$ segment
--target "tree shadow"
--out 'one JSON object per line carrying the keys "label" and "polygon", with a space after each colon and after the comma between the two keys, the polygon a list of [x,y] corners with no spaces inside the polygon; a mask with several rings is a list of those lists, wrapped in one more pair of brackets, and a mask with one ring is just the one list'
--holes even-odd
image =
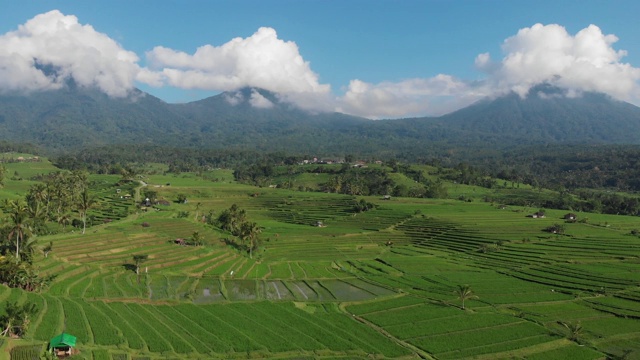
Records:
{"label": "tree shadow", "polygon": [[244,245],[240,244],[233,240],[228,238],[221,239],[224,243],[226,243],[224,244],[230,246],[236,250],[243,251],[248,251],[247,247]]}
{"label": "tree shadow", "polygon": [[135,264],[132,264],[126,263],[121,266],[126,270],[131,271],[133,271],[135,273],[137,268]]}

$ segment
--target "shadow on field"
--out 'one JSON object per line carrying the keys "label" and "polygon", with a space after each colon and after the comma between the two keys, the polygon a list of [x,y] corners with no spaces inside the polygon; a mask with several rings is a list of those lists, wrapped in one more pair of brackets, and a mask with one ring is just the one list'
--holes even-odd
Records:
{"label": "shadow on field", "polygon": [[220,240],[226,244],[224,245],[226,245],[230,246],[236,250],[247,250],[245,245],[239,244],[231,239],[227,238],[222,239]]}
{"label": "shadow on field", "polygon": [[130,264],[126,263],[122,265],[125,270],[136,272],[136,268],[135,264]]}

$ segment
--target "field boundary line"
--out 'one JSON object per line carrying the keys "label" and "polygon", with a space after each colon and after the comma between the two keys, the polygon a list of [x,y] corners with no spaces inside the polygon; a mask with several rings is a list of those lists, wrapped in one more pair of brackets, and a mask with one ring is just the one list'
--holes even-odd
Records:
{"label": "field boundary line", "polygon": [[422,359],[435,360],[433,356],[427,352],[409,343],[395,337],[382,328],[363,318],[355,314],[351,314],[343,307],[347,305],[345,303],[341,303],[338,307],[346,316],[351,315],[352,318],[391,340],[397,344],[411,351]]}
{"label": "field boundary line", "polygon": [[[516,356],[526,356],[546,351],[553,350],[574,344],[574,343],[564,338],[559,338],[543,343],[532,345],[517,349],[503,351],[496,353],[489,353],[473,355],[465,357],[464,359],[485,360],[490,360],[498,358],[501,356],[508,356],[512,358]],[[464,350],[480,348],[497,344],[501,344],[541,336],[543,335],[537,335],[529,337],[489,344],[475,347],[465,348]],[[452,351],[450,352],[440,353],[440,355],[455,353],[457,351]]]}

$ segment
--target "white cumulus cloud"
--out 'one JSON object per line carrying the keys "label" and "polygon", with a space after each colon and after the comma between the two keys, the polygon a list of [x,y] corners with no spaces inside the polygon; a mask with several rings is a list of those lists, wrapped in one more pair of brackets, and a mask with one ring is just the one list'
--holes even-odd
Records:
{"label": "white cumulus cloud", "polygon": [[593,91],[605,93],[617,99],[638,103],[640,96],[639,86],[640,70],[622,61],[627,52],[620,50],[616,50],[612,47],[618,40],[616,35],[604,35],[599,27],[591,24],[574,35],[569,34],[564,27],[555,24],[549,25],[536,24],[529,28],[523,28],[515,35],[505,40],[502,46],[504,56],[501,61],[493,63],[488,54],[480,54],[476,59],[476,66],[488,74],[487,85],[497,94],[513,91],[524,97],[531,87],[544,82],[565,89],[571,94],[578,94],[584,91]]}
{"label": "white cumulus cloud", "polygon": [[317,111],[337,111],[374,119],[432,115],[438,115],[458,109],[486,96],[498,96],[513,91],[525,97],[532,87],[544,83],[565,89],[564,96],[579,96],[586,91],[603,92],[615,98],[640,105],[640,69],[624,61],[627,52],[613,48],[618,39],[615,35],[603,33],[599,27],[591,25],[572,35],[562,26],[537,24],[520,30],[503,42],[501,58],[494,60],[489,53],[478,54],[473,63],[483,77],[479,80],[467,80],[444,74],[431,77],[417,77],[394,82],[369,83],[364,79],[352,79],[341,96],[333,95],[330,85],[320,83],[318,74],[312,71],[310,63],[303,58],[296,43],[280,39],[273,28],[262,27],[249,37],[233,39],[219,46],[203,45],[191,54],[158,45],[146,54],[147,67],[143,67],[137,54],[127,50],[107,35],[96,31],[91,25],[79,23],[77,17],[54,10],[36,16],[13,31],[0,35],[0,91],[23,91],[59,89],[71,78],[80,86],[96,87],[111,96],[127,96],[137,84],[217,91],[230,91],[225,100],[234,105],[245,101],[257,108],[270,108],[275,104],[255,90],[245,97],[232,91],[246,87],[261,88],[275,93],[278,100],[293,104],[303,109]]}
{"label": "white cumulus cloud", "polygon": [[519,30],[517,34],[505,40],[502,46],[504,57],[499,61],[493,61],[489,53],[478,54],[474,64],[486,77],[481,80],[463,80],[442,74],[432,78],[419,78],[395,82],[385,82],[374,84],[352,79],[344,96],[339,99],[338,111],[371,118],[400,117],[425,115],[437,115],[458,109],[484,97],[502,95],[513,91],[524,97],[532,87],[541,84],[550,84],[565,90],[564,96],[576,97],[586,90],[605,93],[617,99],[631,102],[640,105],[640,69],[622,61],[627,51],[612,48],[619,39],[614,35],[605,35],[596,25],[590,25],[574,35],[569,34],[564,27],[556,24],[546,25],[536,24],[532,27]]}
{"label": "white cumulus cloud", "polygon": [[249,102],[253,107],[260,108],[272,108],[274,105],[271,101],[254,89],[252,89],[251,98],[250,96]]}
{"label": "white cumulus cloud", "polygon": [[135,53],[125,50],[116,42],[105,34],[96,31],[92,26],[80,24],[75,16],[65,15],[56,9],[36,16],[15,30],[0,36],[0,90],[23,91],[57,89],[63,86],[66,80],[72,77],[79,86],[96,87],[111,96],[126,96],[133,87],[136,80],[151,84],[158,84],[158,76],[145,69],[141,69],[137,63],[139,59]]}
{"label": "white cumulus cloud", "polygon": [[480,88],[475,87],[471,84],[448,75],[441,74],[431,78],[424,78],[410,79],[399,82],[387,82],[372,84],[359,80],[352,80],[344,96],[339,99],[338,111],[374,119],[418,116],[426,114],[433,115],[440,115],[470,104],[484,96]]}
{"label": "white cumulus cloud", "polygon": [[[248,38],[235,38],[220,46],[206,45],[200,47],[192,54],[159,46],[146,53],[148,62],[152,68],[162,73],[165,82],[169,85],[187,89],[198,89],[222,91],[231,91],[244,87],[253,87],[265,89],[279,94],[286,98],[296,100],[298,94],[314,94],[324,99],[330,92],[330,85],[319,84],[318,75],[312,71],[308,62],[300,55],[298,47],[294,42],[279,39],[275,30],[268,27],[263,27]],[[324,106],[322,102],[308,102],[299,103],[302,107],[313,108]]]}

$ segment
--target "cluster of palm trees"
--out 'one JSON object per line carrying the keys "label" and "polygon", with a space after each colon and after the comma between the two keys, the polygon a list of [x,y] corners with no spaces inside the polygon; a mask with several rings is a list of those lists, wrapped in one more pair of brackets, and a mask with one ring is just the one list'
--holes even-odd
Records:
{"label": "cluster of palm trees", "polygon": [[[26,211],[30,220],[31,227],[37,234],[46,231],[46,222],[56,222],[64,228],[71,222],[73,211],[77,212],[83,222],[83,234],[86,230],[86,221],[87,211],[95,205],[95,198],[90,195],[89,190],[87,173],[79,171],[59,171],[51,173],[45,177],[43,183],[36,184],[30,188],[23,201],[17,200]],[[16,207],[10,205],[11,211],[15,211]]]}
{"label": "cluster of palm trees", "polygon": [[[89,194],[87,174],[83,172],[58,172],[52,173],[45,177],[43,182],[32,186],[23,199],[6,200],[3,205],[4,213],[8,215],[8,225],[0,230],[0,253],[2,257],[0,263],[0,281],[15,287],[20,287],[27,290],[37,290],[43,285],[32,265],[33,258],[36,251],[36,242],[35,235],[49,233],[48,223],[56,222],[64,227],[70,222],[72,212],[76,211],[82,220],[83,229],[85,233],[87,211],[95,205],[95,199]],[[52,248],[51,243],[45,252],[50,252]]]}
{"label": "cluster of palm trees", "polygon": [[[247,218],[246,211],[240,208],[234,203],[230,208],[223,211],[218,217],[217,221],[219,227],[223,230],[228,231],[233,235],[237,237],[242,241],[242,245],[247,247],[249,252],[250,258],[252,258],[252,252],[258,247],[259,241],[259,235],[262,229],[254,222],[248,221]],[[249,243],[245,245],[246,241]]]}

